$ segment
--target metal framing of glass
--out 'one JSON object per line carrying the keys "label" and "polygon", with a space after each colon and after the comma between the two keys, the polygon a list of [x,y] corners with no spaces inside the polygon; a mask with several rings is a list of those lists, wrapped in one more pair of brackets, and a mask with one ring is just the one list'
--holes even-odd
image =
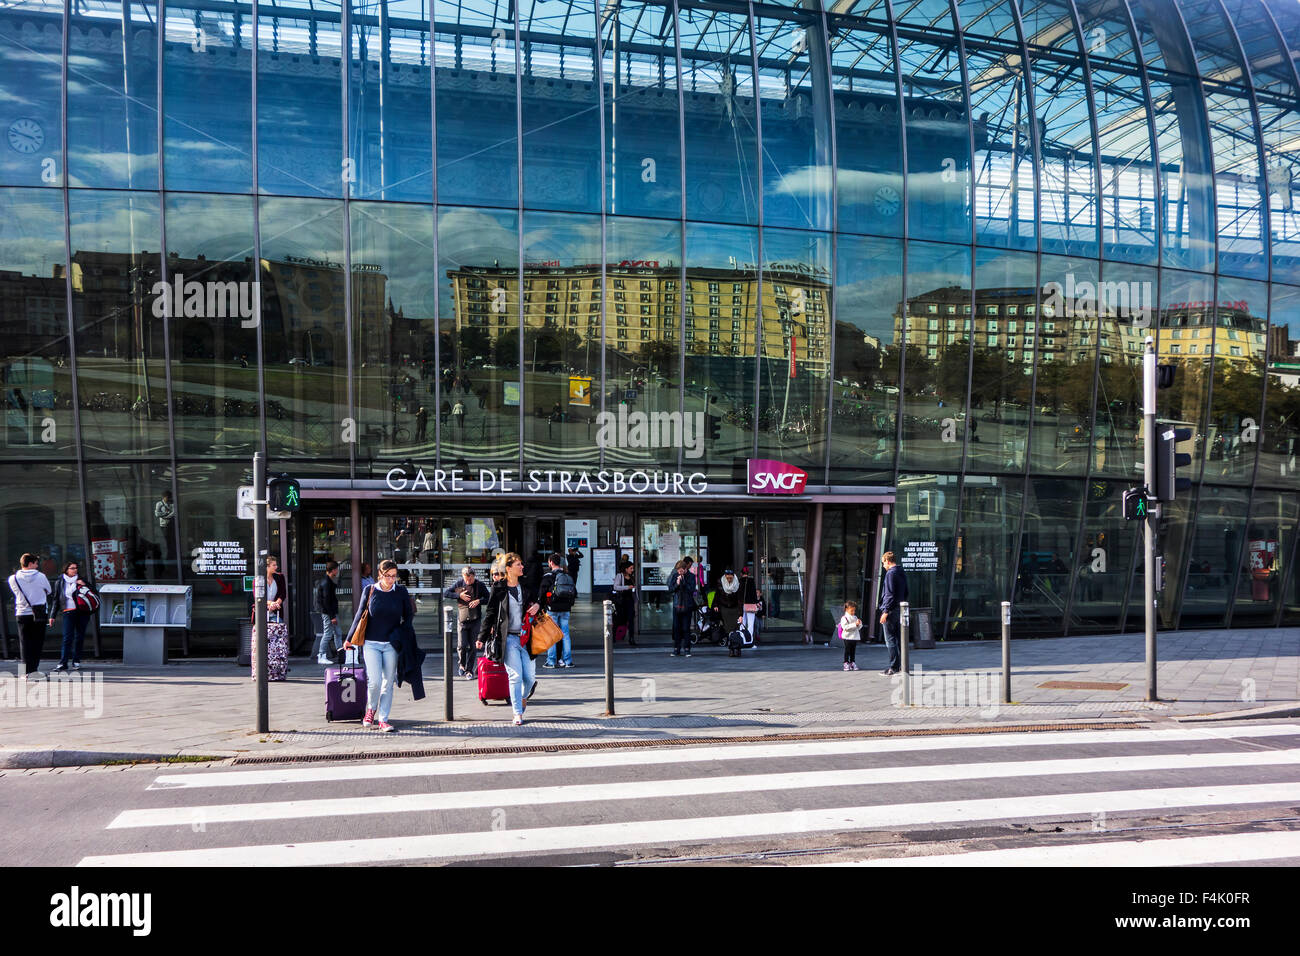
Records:
{"label": "metal framing of glass", "polygon": [[[1134,542],[1114,513],[1138,456],[1137,370],[1145,337],[1180,371],[1159,412],[1193,429],[1194,486],[1166,519],[1171,588],[1161,610],[1165,626],[1290,621],[1297,611],[1294,491],[1300,453],[1300,14],[1285,0],[868,0],[782,4],[736,0],[557,0],[524,8],[476,0],[288,0],[284,3],[19,0],[0,9],[0,314],[8,458],[59,467],[71,480],[18,497],[14,506],[51,507],[67,489],[124,519],[169,492],[179,520],[145,527],[152,576],[186,577],[190,535],[230,536],[217,513],[190,521],[198,494],[241,476],[251,450],[306,475],[365,478],[408,458],[526,468],[549,460],[686,467],[725,479],[746,456],[781,458],[808,470],[811,483],[892,483],[900,493],[887,544],[938,540],[949,561],[917,590],[934,605],[936,632],[949,638],[988,632],[995,601],[1013,600],[1026,630],[1047,634],[1115,631],[1132,623]],[[600,424],[623,409],[679,417],[676,445],[603,444]],[[86,505],[66,522],[67,553],[88,553],[102,519]]]}

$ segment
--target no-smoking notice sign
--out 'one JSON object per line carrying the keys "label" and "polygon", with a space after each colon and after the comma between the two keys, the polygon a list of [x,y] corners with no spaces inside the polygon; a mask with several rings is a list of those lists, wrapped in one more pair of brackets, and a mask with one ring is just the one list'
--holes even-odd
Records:
{"label": "no-smoking notice sign", "polygon": [[900,564],[905,570],[928,571],[938,571],[939,547],[935,541],[913,541],[904,545]]}

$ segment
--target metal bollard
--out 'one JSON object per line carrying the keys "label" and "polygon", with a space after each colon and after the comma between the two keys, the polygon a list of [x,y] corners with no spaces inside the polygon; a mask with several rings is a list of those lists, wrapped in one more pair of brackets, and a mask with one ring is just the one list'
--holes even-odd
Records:
{"label": "metal bollard", "polygon": [[604,647],[606,710],[606,716],[614,716],[615,712],[614,695],[613,640],[613,614],[614,606],[612,600],[607,599],[603,602],[604,630]]}
{"label": "metal bollard", "polygon": [[910,604],[906,602],[900,602],[900,665],[904,686],[904,705],[911,706],[910,659],[909,651],[910,629]]}
{"label": "metal bollard", "polygon": [[1001,605],[1002,611],[1002,633],[1001,637],[1002,663],[1002,703],[1011,703],[1011,664],[1010,641],[1011,605],[1009,601],[1002,601]]}
{"label": "metal bollard", "polygon": [[454,696],[453,659],[455,652],[455,629],[457,617],[457,608],[447,603],[443,608],[443,630],[444,634],[443,649],[444,711],[444,721],[454,721]]}

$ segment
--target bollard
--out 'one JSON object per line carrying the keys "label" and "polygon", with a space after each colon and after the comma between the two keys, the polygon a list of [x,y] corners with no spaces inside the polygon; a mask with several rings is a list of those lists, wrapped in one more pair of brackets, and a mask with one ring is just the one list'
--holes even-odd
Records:
{"label": "bollard", "polygon": [[910,660],[909,651],[910,627],[910,606],[908,602],[900,602],[900,665],[904,686],[904,706],[911,706]]}
{"label": "bollard", "polygon": [[455,635],[457,615],[457,608],[447,603],[443,608],[443,629],[444,633],[443,650],[444,710],[444,721],[454,721],[454,696],[453,659],[455,652]]}
{"label": "bollard", "polygon": [[613,612],[614,606],[612,600],[606,599],[603,603],[604,626],[603,630],[604,642],[606,716],[614,716],[615,712],[614,695],[613,639]]}
{"label": "bollard", "polygon": [[1002,601],[1001,605],[1002,611],[1002,703],[1011,703],[1011,664],[1010,641],[1011,605],[1008,601]]}

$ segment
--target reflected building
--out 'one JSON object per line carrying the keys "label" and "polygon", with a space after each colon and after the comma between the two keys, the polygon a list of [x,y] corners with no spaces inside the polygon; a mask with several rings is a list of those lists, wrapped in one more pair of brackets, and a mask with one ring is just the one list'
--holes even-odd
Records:
{"label": "reflected building", "polygon": [[[0,9],[0,205],[0,342],[6,417],[0,540],[11,553],[39,549],[51,566],[71,555],[130,577],[195,585],[194,651],[230,654],[248,603],[235,564],[253,573],[250,533],[231,508],[255,450],[304,482],[306,509],[272,528],[293,592],[306,595],[329,557],[342,561],[345,606],[365,563],[391,556],[430,611],[461,563],[484,565],[499,550],[581,552],[583,594],[598,601],[625,552],[644,592],[637,623],[651,640],[667,629],[664,576],[687,553],[713,572],[748,566],[769,599],[766,641],[829,633],[846,598],[871,608],[883,549],[906,555],[914,600],[941,639],[994,637],[1003,599],[1019,633],[1049,636],[1135,631],[1142,626],[1139,536],[1119,508],[1142,463],[1141,365],[1148,338],[1175,381],[1158,395],[1159,419],[1189,430],[1192,488],[1163,511],[1161,534],[1171,583],[1159,606],[1165,629],[1300,624],[1300,38],[1300,12],[1291,0],[1047,0],[741,5],[694,0],[508,5],[480,0],[262,4],[14,0]],[[155,289],[181,280],[220,289],[158,311]],[[95,639],[112,655],[121,636],[110,627]],[[304,604],[292,624],[304,644],[310,619]],[[210,307],[232,288],[239,311]]]}

